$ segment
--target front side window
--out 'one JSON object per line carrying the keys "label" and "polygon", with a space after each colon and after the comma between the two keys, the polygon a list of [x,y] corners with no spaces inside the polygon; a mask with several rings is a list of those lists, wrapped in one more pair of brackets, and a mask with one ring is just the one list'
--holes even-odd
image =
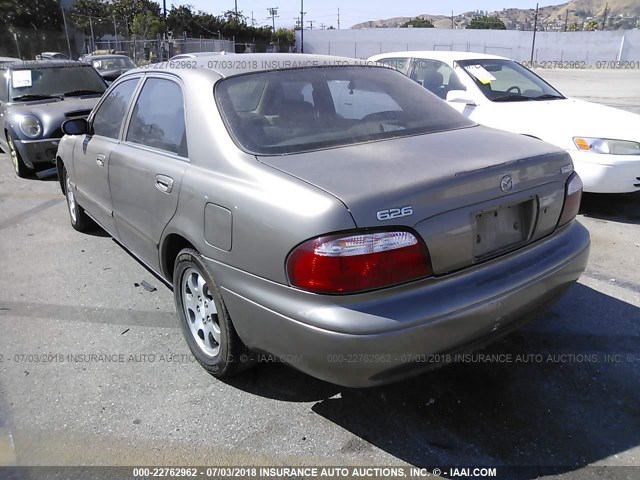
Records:
{"label": "front side window", "polygon": [[[390,138],[429,133],[471,126],[475,124],[439,100],[403,75],[389,68],[364,66],[340,66],[257,72],[226,78],[218,83],[215,89],[216,100],[231,136],[242,149],[251,153],[265,155],[295,153]],[[254,92],[250,103],[244,95],[248,92]]]}
{"label": "front side window", "polygon": [[184,115],[184,104],[182,90],[178,84],[170,80],[151,78],[146,81],[136,102],[131,119],[127,136],[127,141],[155,148],[187,157],[186,133]]}
{"label": "front side window", "polygon": [[40,98],[55,97],[66,97],[91,94],[100,95],[105,92],[107,87],[103,79],[91,66],[79,65],[66,65],[42,68],[34,65],[34,68],[23,68],[10,70],[9,95],[12,101],[26,101]]}
{"label": "front side window", "polygon": [[139,79],[131,79],[123,82],[116,86],[107,96],[101,104],[95,114],[93,120],[93,132],[96,135],[117,139],[129,105]]}
{"label": "front side window", "polygon": [[562,95],[550,85],[532,72],[514,61],[499,59],[483,59],[479,60],[466,60],[457,62],[474,81],[483,94],[490,100],[496,102],[503,102],[563,99]]}

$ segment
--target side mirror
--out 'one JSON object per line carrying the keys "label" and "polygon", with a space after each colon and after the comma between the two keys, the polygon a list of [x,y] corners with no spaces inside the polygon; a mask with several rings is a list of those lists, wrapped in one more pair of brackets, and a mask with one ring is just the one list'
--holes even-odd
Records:
{"label": "side mirror", "polygon": [[67,120],[63,122],[61,127],[63,132],[68,135],[81,135],[89,133],[90,128],[87,120],[82,118],[74,119]]}
{"label": "side mirror", "polygon": [[475,100],[471,96],[467,91],[461,90],[452,90],[447,93],[446,100],[447,102],[458,103],[464,103],[468,105],[475,106],[476,104]]}

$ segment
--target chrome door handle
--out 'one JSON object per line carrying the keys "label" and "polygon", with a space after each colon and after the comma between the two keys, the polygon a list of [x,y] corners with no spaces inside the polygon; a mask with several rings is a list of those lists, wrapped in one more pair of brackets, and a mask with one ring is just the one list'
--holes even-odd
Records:
{"label": "chrome door handle", "polygon": [[160,175],[156,175],[156,188],[164,193],[170,193],[172,189],[173,185],[173,179],[167,176],[158,174]]}
{"label": "chrome door handle", "polygon": [[103,167],[105,162],[105,155],[101,154],[97,154],[96,158],[96,162],[98,166]]}

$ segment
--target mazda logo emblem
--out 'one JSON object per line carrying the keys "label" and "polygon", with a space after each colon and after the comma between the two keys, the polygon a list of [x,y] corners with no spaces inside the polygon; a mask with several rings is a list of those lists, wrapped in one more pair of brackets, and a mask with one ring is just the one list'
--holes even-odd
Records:
{"label": "mazda logo emblem", "polygon": [[512,190],[513,186],[513,180],[511,176],[512,175],[506,175],[504,176],[503,176],[500,182],[500,187],[503,192],[508,192]]}

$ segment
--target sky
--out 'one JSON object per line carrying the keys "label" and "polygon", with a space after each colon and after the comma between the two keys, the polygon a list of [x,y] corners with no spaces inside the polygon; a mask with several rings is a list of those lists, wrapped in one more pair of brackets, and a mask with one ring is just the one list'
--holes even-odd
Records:
{"label": "sky", "polygon": [[[399,16],[414,16],[422,14],[436,14],[451,15],[451,11],[457,14],[478,10],[493,11],[505,8],[535,8],[536,0],[484,0],[477,2],[466,0],[434,1],[406,0],[401,1],[385,0],[304,0],[305,20],[305,28],[310,28],[309,20],[314,21],[313,28],[321,28],[321,24],[337,27],[337,15],[340,8],[340,28],[349,28],[356,23]],[[300,0],[237,0],[238,10],[251,20],[252,11],[257,26],[272,24],[267,8],[278,7],[278,16],[275,20],[276,28],[293,26],[302,6]],[[184,4],[192,5],[195,9],[218,15],[235,8],[235,0],[167,0],[167,10],[171,4],[179,5]],[[544,6],[565,3],[569,0],[558,0],[554,1],[539,1],[540,6]],[[157,0],[161,5],[163,0]]]}

